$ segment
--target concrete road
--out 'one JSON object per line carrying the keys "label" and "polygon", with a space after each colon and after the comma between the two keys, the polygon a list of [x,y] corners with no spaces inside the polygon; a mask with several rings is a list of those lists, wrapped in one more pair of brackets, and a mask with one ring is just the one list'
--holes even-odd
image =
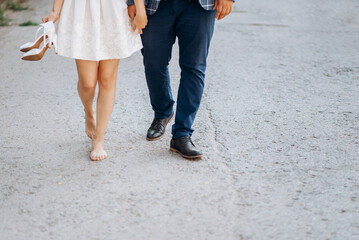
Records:
{"label": "concrete road", "polygon": [[[146,142],[144,133],[153,119],[139,53],[120,62],[116,104],[106,138],[106,147],[110,157],[102,162],[89,162],[90,143],[84,132],[84,114],[76,89],[77,76],[73,60],[60,57],[51,52],[40,62],[21,62],[18,46],[33,38],[36,27],[20,28],[15,24],[28,19],[39,21],[51,8],[50,0],[33,0],[29,11],[12,14],[14,26],[0,28],[0,239],[226,239],[359,239],[359,2],[355,0],[266,0],[237,1],[233,14],[217,24],[210,52],[204,97],[195,125],[194,141],[207,155],[201,162],[189,162],[169,151],[170,132],[158,142]],[[175,95],[179,83],[178,50],[176,46],[171,66],[172,83]]]}

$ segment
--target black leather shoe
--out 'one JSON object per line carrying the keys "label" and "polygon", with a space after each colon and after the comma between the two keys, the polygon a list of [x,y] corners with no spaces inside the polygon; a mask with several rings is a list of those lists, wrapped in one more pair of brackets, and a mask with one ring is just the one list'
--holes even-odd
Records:
{"label": "black leather shoe", "polygon": [[164,135],[167,124],[173,119],[174,113],[172,113],[170,117],[165,119],[154,118],[154,119],[150,127],[147,132],[147,137],[145,138],[149,141],[154,141],[160,139]]}
{"label": "black leather shoe", "polygon": [[183,137],[172,139],[170,145],[170,150],[174,152],[178,153],[183,157],[190,160],[199,160],[202,158],[202,154],[200,151],[196,150],[196,148],[193,142],[192,141],[190,136],[183,136]]}

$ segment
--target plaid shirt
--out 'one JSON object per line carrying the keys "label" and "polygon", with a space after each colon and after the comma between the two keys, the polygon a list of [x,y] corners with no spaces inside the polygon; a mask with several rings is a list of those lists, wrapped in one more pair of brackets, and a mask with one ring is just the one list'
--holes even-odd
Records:
{"label": "plaid shirt", "polygon": [[[161,0],[144,0],[144,1],[146,8],[147,15],[151,15],[155,13],[158,8],[159,5]],[[214,5],[215,0],[198,0],[202,7],[206,10],[212,10]],[[127,5],[134,5],[134,0],[127,0]]]}

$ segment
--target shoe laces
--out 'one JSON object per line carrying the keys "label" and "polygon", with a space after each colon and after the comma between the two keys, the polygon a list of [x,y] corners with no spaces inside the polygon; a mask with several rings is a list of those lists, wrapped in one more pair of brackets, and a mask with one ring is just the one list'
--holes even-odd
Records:
{"label": "shoe laces", "polygon": [[157,130],[161,130],[161,125],[162,127],[161,120],[162,119],[155,118],[152,123],[151,125],[151,129]]}
{"label": "shoe laces", "polygon": [[195,147],[196,147],[192,140],[190,136],[186,136],[182,138],[182,143],[186,143],[189,142]]}

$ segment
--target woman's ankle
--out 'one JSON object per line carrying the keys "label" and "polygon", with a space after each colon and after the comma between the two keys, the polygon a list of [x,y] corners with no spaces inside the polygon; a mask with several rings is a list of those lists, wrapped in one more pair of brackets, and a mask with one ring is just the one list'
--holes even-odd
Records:
{"label": "woman's ankle", "polygon": [[96,134],[95,135],[93,139],[93,143],[104,143],[104,135],[100,135]]}
{"label": "woman's ankle", "polygon": [[89,108],[84,108],[84,111],[86,115],[88,115],[93,116],[95,112],[94,111],[93,107]]}

